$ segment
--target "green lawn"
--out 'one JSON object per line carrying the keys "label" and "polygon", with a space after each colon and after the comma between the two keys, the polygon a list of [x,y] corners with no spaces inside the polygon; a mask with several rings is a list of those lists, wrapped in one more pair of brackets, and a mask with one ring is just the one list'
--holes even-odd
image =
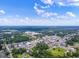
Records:
{"label": "green lawn", "polygon": [[63,57],[65,56],[65,49],[57,47],[58,48],[49,49],[48,52],[51,57],[56,57],[54,58]]}

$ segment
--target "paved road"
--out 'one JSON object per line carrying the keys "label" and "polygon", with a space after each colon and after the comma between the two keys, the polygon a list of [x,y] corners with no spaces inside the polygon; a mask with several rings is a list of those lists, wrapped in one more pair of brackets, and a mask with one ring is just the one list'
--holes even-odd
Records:
{"label": "paved road", "polygon": [[8,46],[5,42],[5,47],[10,54],[9,53],[11,59],[12,58],[13,58],[11,51],[8,47]]}
{"label": "paved road", "polygon": [[2,49],[0,52],[0,58],[8,58],[8,56],[6,56],[4,51]]}

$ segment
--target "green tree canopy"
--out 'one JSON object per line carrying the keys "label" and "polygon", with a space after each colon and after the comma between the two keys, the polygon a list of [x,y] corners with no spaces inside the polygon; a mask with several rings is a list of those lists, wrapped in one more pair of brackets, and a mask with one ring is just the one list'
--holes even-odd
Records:
{"label": "green tree canopy", "polygon": [[49,49],[48,45],[43,42],[39,42],[41,43],[37,43],[36,45],[32,50],[32,56],[38,58],[45,58],[46,56],[46,50]]}

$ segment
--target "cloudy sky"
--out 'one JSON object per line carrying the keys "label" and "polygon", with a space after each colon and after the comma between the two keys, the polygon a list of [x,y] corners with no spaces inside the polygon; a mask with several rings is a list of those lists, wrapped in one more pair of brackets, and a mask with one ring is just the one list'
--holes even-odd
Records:
{"label": "cloudy sky", "polygon": [[0,0],[0,26],[79,26],[79,0]]}

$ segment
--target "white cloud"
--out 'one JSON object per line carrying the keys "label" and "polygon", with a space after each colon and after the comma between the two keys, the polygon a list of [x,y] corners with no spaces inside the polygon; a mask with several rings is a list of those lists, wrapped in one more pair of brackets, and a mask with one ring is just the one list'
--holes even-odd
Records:
{"label": "white cloud", "polygon": [[46,6],[40,6],[40,8],[45,9],[46,8],[50,8],[50,6],[48,5]]}
{"label": "white cloud", "polygon": [[37,3],[36,2],[34,8],[36,12],[38,15],[44,13],[45,11],[39,8]]}
{"label": "white cloud", "polygon": [[[48,11],[42,8],[38,7],[38,4],[35,4],[34,8],[37,14],[40,16],[47,18],[50,18],[48,19],[55,17],[60,19],[64,19],[75,18],[77,16],[72,12],[67,12],[62,15],[55,12]],[[64,6],[64,4],[60,3],[60,4]]]}
{"label": "white cloud", "polygon": [[74,21],[77,17],[77,15],[72,12],[68,12],[70,11],[67,12],[63,14],[59,14],[54,18],[58,19],[62,20],[61,19],[65,20],[69,20],[72,19],[70,20],[74,19]]}
{"label": "white cloud", "polygon": [[65,0],[67,1],[64,0],[59,2],[61,3],[58,5],[63,6],[79,6],[79,0]]}
{"label": "white cloud", "polygon": [[4,15],[5,13],[5,11],[4,10],[0,10],[0,15]]}
{"label": "white cloud", "polygon": [[[39,7],[37,3],[36,2],[34,8],[37,14],[43,17],[49,18],[47,17],[57,16],[58,14],[57,13],[49,12],[43,9],[45,7],[41,6]],[[48,6],[47,5],[47,7],[48,7]],[[43,8],[40,8],[41,7]]]}
{"label": "white cloud", "polygon": [[58,2],[57,4],[61,6],[65,6],[66,5],[62,2]]}
{"label": "white cloud", "polygon": [[42,17],[48,17],[46,18],[50,17],[57,16],[59,15],[56,13],[50,12],[46,12],[42,14]]}
{"label": "white cloud", "polygon": [[35,9],[38,15],[44,13],[45,11],[41,9],[37,8],[38,9]]}
{"label": "white cloud", "polygon": [[79,6],[79,2],[75,3],[72,3],[69,5],[74,6]]}
{"label": "white cloud", "polygon": [[39,0],[45,4],[52,6],[54,6],[54,3],[60,6],[79,6],[79,0]]}
{"label": "white cloud", "polygon": [[[54,3],[57,4],[58,6],[71,6],[72,3],[76,3],[75,5],[73,4],[75,7],[77,3],[79,3],[78,1],[79,1],[79,0],[41,0],[41,2],[42,2],[47,5],[46,6],[40,5],[40,3],[37,4],[36,2],[34,8],[38,15],[44,17],[45,19],[49,19],[48,23],[49,21],[53,23],[49,23],[50,24],[54,23],[54,24],[57,24],[58,23],[58,24],[66,25],[66,23],[69,24],[71,21],[73,24],[74,22],[77,23],[77,22],[75,22],[75,18],[77,17],[76,14],[70,11],[66,12],[64,14],[59,14],[57,12],[53,12],[48,10],[48,9],[51,9],[52,6],[54,5]],[[50,19],[54,19],[54,20],[50,21]],[[54,20],[57,20],[57,21],[54,21]],[[73,21],[72,19],[74,19]],[[69,20],[69,23],[68,20]],[[63,22],[66,22],[66,23]],[[52,8],[53,9],[53,8]],[[62,20],[61,20],[62,19]],[[37,21],[37,20],[36,20]],[[39,20],[40,21],[40,20]],[[79,22],[79,21],[78,22]],[[38,22],[37,22],[38,23]]]}
{"label": "white cloud", "polygon": [[67,12],[63,15],[57,14],[59,13],[47,11],[43,9],[37,7],[37,5],[35,5],[34,8],[38,15],[43,16],[41,17],[49,18],[54,17],[52,16],[63,18],[67,18],[65,19],[72,17],[76,17],[76,15],[75,14],[71,12]]}
{"label": "white cloud", "polygon": [[76,17],[76,15],[75,14],[71,12],[67,12],[66,14],[71,17]]}
{"label": "white cloud", "polygon": [[54,1],[52,0],[41,0],[41,2],[43,2],[45,4],[49,5],[53,5]]}
{"label": "white cloud", "polygon": [[27,26],[25,25],[29,26],[27,25],[32,26],[74,26],[79,25],[79,20],[75,19],[77,20],[71,19],[70,20],[64,19],[51,19],[53,20],[45,19],[30,19],[30,18],[26,20],[27,19],[16,19],[10,18],[12,19],[4,18],[0,18],[0,27],[1,25],[4,26],[2,25],[15,26],[23,26],[21,25]]}
{"label": "white cloud", "polygon": [[[40,3],[37,4],[36,2],[34,8],[37,14],[43,17],[50,18],[54,16],[57,17],[61,16],[60,17],[60,18],[64,18],[64,16],[67,20],[68,17],[76,17],[76,15],[74,13],[70,12],[64,13],[66,14],[61,15],[55,12],[50,11],[46,10],[51,8],[50,5],[54,6],[52,5],[55,5],[52,3],[54,3],[60,6],[72,6],[70,5],[78,6],[79,4],[79,0],[65,0],[67,1],[63,0],[39,0],[45,4],[51,4],[49,5],[45,5],[47,6],[40,5]],[[45,10],[45,8],[46,8],[46,9]]]}
{"label": "white cloud", "polygon": [[78,2],[79,2],[79,0],[67,0],[67,2],[73,3]]}

